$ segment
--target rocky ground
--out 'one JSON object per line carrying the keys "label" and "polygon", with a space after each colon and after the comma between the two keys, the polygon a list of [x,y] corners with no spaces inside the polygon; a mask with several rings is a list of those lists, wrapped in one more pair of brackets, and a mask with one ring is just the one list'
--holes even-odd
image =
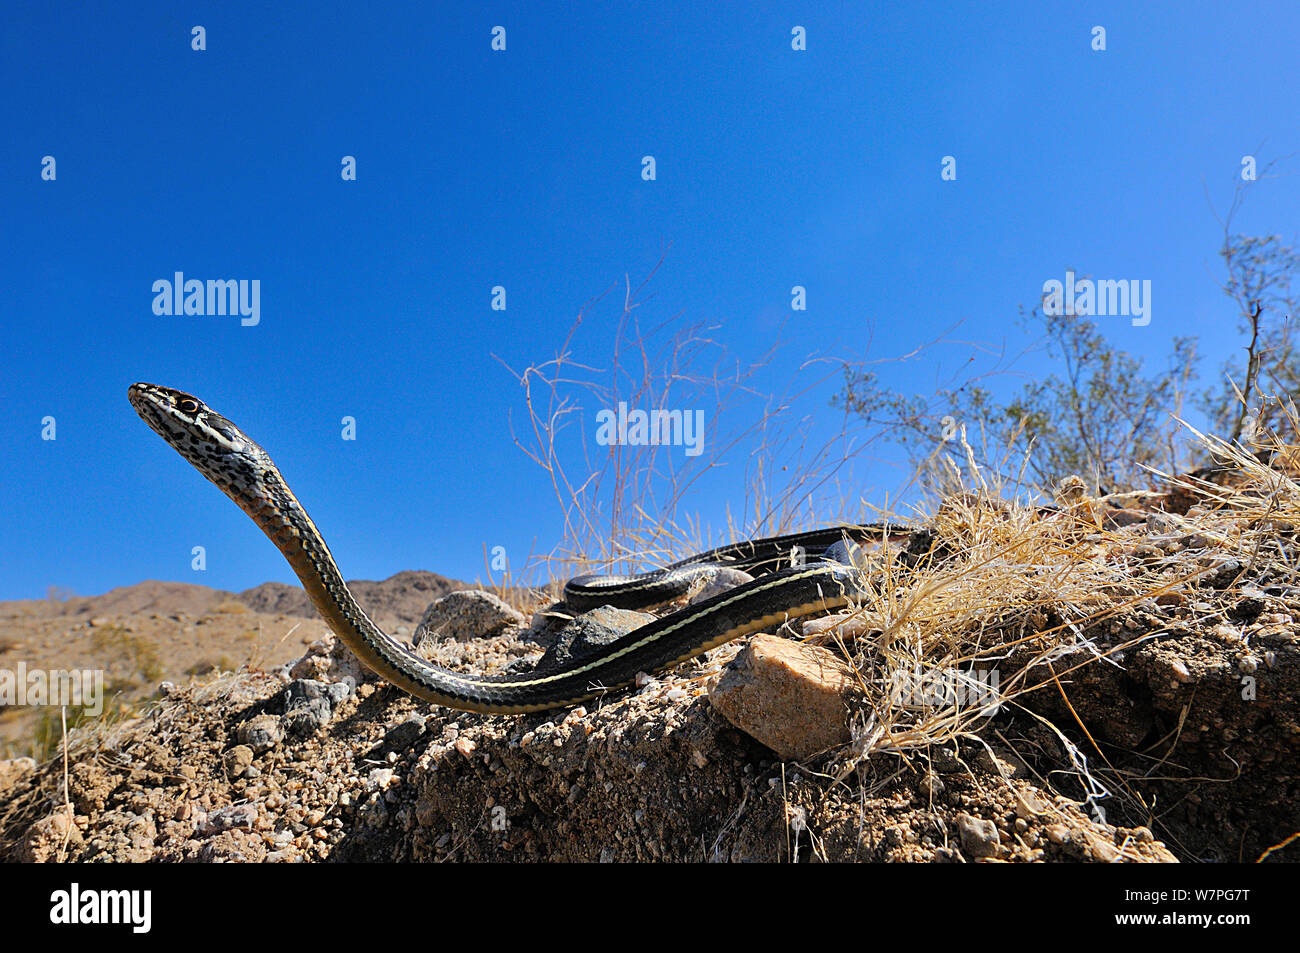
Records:
{"label": "rocky ground", "polygon": [[[68,808],[59,803],[57,768],[49,795],[40,797],[40,774],[24,770],[9,781],[6,847],[13,859],[97,861],[526,860],[862,860],[1173,860],[1147,828],[1123,829],[1096,824],[1066,797],[1044,791],[1011,762],[978,748],[935,751],[913,767],[894,763],[864,786],[828,785],[818,765],[784,764],[712,709],[698,673],[687,670],[606,704],[556,717],[508,718],[431,710],[390,688],[369,682],[331,702],[321,728],[302,738],[285,729],[284,680],[266,675],[240,675],[169,696],[149,719],[71,767]],[[341,668],[331,637],[314,647],[313,660],[329,659],[331,673]],[[505,662],[517,645],[501,639],[488,655]]]}
{"label": "rocky ground", "polygon": [[[367,676],[331,635],[314,641],[299,659],[277,671],[247,671],[171,689],[139,718],[74,739],[65,788],[63,763],[0,762],[0,857],[24,860],[129,861],[513,860],[824,861],[1284,861],[1296,857],[1300,815],[1300,647],[1294,622],[1300,594],[1292,579],[1300,496],[1288,479],[1259,476],[1244,487],[1091,500],[1067,493],[1057,515],[971,500],[943,509],[903,551],[879,553],[877,590],[856,612],[799,626],[804,641],[759,636],[723,647],[642,685],[571,711],[523,717],[478,715],[433,708]],[[438,602],[423,623],[419,651],[453,668],[493,673],[580,654],[644,618],[602,610],[575,622],[546,612],[528,621],[485,595],[461,594]],[[995,705],[897,691],[911,662],[951,677],[992,665],[1000,673]]]}

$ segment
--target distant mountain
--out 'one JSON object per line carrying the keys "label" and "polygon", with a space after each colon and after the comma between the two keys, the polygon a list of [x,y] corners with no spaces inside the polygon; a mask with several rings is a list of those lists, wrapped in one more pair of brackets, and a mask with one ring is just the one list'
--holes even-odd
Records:
{"label": "distant mountain", "polygon": [[[64,600],[20,600],[0,603],[0,617],[90,617],[144,614],[201,616],[213,612],[223,603],[237,600],[257,612],[314,618],[317,614],[300,587],[271,581],[237,594],[196,584],[150,580],[133,585],[117,588],[98,596],[74,597]],[[362,607],[373,617],[393,620],[415,626],[430,603],[454,590],[467,588],[468,584],[425,571],[403,571],[381,581],[359,580],[348,582]]]}
{"label": "distant mountain", "polygon": [[[347,584],[363,608],[373,617],[393,618],[411,625],[417,624],[430,603],[454,590],[468,588],[468,584],[426,571],[403,571],[382,581],[354,580]],[[309,617],[317,615],[302,588],[281,583],[269,582],[239,593],[236,597],[255,611]]]}
{"label": "distant mountain", "polygon": [[102,595],[86,597],[74,596],[64,599],[37,599],[0,602],[0,617],[45,618],[68,618],[73,620],[98,616],[145,614],[174,615],[181,613],[196,616],[214,611],[218,605],[236,598],[233,593],[196,584],[149,580],[132,585],[116,588]]}

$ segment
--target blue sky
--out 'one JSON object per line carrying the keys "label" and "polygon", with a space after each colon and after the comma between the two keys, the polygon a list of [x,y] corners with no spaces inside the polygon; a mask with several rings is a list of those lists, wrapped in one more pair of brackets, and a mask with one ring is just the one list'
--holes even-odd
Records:
{"label": "blue sky", "polygon": [[[779,391],[812,353],[881,360],[903,355],[961,320],[960,340],[1024,346],[1015,311],[1066,269],[1153,282],[1151,324],[1103,323],[1114,343],[1159,362],[1174,335],[1197,334],[1216,361],[1238,345],[1216,255],[1221,235],[1206,196],[1225,209],[1243,156],[1300,153],[1300,84],[1294,64],[1300,16],[1295,3],[719,4],[653,4],[496,4],[451,12],[420,5],[283,5],[253,10],[168,3],[108,9],[11,4],[0,37],[0,200],[5,321],[0,322],[0,425],[4,436],[0,598],[38,597],[52,584],[87,595],[154,577],[239,589],[292,574],[251,523],[142,424],[126,401],[126,386],[139,379],[187,389],[236,421],[271,452],[327,537],[347,577],[378,578],[416,567],[468,579],[483,575],[483,546],[505,545],[513,564],[558,542],[564,526],[546,477],[509,438],[523,398],[508,370],[553,357],[582,306],[607,290],[571,343],[575,358],[606,368],[625,276],[638,284],[671,245],[639,313],[648,324],[708,325],[719,349],[743,363],[784,342],[757,382]],[[179,271],[198,279],[258,279],[262,319],[154,315],[152,284]],[[1286,177],[1261,184],[1237,221],[1242,231],[1296,236],[1300,190]],[[714,526],[743,502],[743,465],[701,481],[683,505]],[[970,353],[955,343],[885,372],[890,383],[926,392]],[[895,490],[900,471],[884,464],[856,468],[854,492],[869,500]],[[804,395],[812,428],[836,426],[826,387]],[[957,157],[957,180],[940,181],[942,156]],[[808,310],[791,312],[792,286],[807,288]],[[190,570],[192,546],[206,547],[207,571]],[[357,419],[357,440],[340,440],[341,417]],[[342,156],[356,156],[357,180],[341,180]],[[1106,51],[1090,49],[1092,26],[1106,27]],[[793,26],[807,28],[807,50],[791,50]],[[507,310],[489,308],[495,285],[507,288]],[[642,156],[655,156],[657,180],[642,181]],[[489,49],[495,25],[506,27],[506,51]],[[191,50],[192,26],[206,28],[206,50]],[[57,439],[41,440],[43,418],[55,418]],[[55,181],[41,179],[45,155],[56,158]],[[581,410],[589,436],[597,404]]]}

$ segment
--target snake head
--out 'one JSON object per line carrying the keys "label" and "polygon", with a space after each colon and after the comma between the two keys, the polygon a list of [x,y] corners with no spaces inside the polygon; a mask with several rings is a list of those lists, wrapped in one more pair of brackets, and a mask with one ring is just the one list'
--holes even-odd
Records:
{"label": "snake head", "polygon": [[269,462],[265,452],[233,423],[190,394],[160,385],[137,383],[129,387],[128,398],[142,419],[188,461],[229,494],[242,488],[244,492],[257,485]]}

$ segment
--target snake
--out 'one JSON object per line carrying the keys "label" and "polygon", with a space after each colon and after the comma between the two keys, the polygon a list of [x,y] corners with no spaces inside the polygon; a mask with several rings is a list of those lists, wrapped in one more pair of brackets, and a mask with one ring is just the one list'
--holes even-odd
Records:
{"label": "snake", "polygon": [[[907,526],[886,524],[835,527],[741,542],[708,551],[657,570],[626,576],[583,575],[569,581],[565,589],[566,604],[579,608],[600,604],[626,607],[664,602],[688,590],[702,574],[722,565],[756,574],[753,579],[634,629],[594,651],[547,670],[505,675],[462,674],[433,664],[378,627],[356,601],[322,535],[266,451],[236,425],[191,394],[161,385],[136,383],[129,387],[128,398],[143,421],[249,516],[284,556],[312,603],[333,632],[363,665],[394,686],[427,702],[454,709],[491,714],[522,714],[570,707],[637,682],[638,674],[655,674],[730,641],[797,618],[841,609],[864,592],[864,575],[852,556],[852,548],[908,531]],[[817,552],[824,557],[808,561],[805,554]]]}

